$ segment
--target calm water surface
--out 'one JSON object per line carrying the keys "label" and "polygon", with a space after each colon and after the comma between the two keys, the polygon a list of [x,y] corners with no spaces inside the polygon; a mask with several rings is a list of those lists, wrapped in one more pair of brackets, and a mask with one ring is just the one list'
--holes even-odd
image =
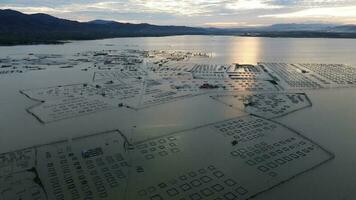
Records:
{"label": "calm water surface", "polygon": [[[27,73],[22,76],[0,78],[0,153],[39,144],[42,144],[65,138],[119,128],[128,131],[133,124],[137,126],[137,134],[145,132],[149,135],[174,129],[180,129],[221,119],[240,115],[234,111],[228,110],[222,106],[211,106],[213,102],[207,101],[202,102],[202,97],[192,99],[174,104],[167,104],[133,116],[128,112],[119,113],[111,111],[46,125],[42,125],[27,113],[25,109],[36,104],[17,92],[22,89],[43,87],[90,81],[92,76],[79,70],[67,74],[65,70],[46,70],[42,72]],[[0,57],[5,57],[9,55],[21,55],[31,53],[49,53],[69,55],[85,51],[109,49],[164,49],[202,51],[212,53],[213,57],[209,62],[216,63],[244,63],[255,64],[260,61],[267,62],[332,63],[342,63],[356,66],[356,40],[348,39],[303,39],[281,38],[262,38],[215,36],[179,36],[175,37],[145,38],[126,38],[86,41],[78,41],[62,45],[47,45],[0,47]],[[284,117],[277,120],[299,131],[337,155],[335,159],[306,175],[299,176],[288,183],[266,193],[256,199],[356,199],[355,191],[356,177],[355,173],[356,163],[356,89],[306,91],[313,103],[312,107]],[[174,116],[168,113],[176,113]]]}
{"label": "calm water surface", "polygon": [[[244,37],[216,36],[174,36],[176,37],[136,38],[127,38],[111,39],[88,41],[79,41],[63,45],[46,45],[28,46],[0,47],[0,55],[5,56],[9,54],[22,54],[30,52],[37,53],[55,53],[70,54],[85,51],[99,49],[126,49],[130,48],[149,49],[163,49],[186,50],[198,50],[213,53],[215,62],[227,63],[236,62],[253,64],[260,61],[285,62],[307,62],[330,63],[335,63],[356,64],[356,40],[352,39],[325,39],[307,38],[303,39],[295,38],[266,38]],[[111,44],[114,46],[106,46],[106,44]]]}

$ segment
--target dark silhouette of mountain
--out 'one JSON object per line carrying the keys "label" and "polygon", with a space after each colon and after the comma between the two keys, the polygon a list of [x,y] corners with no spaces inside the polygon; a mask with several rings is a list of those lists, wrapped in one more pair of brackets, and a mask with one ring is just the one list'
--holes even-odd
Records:
{"label": "dark silhouette of mountain", "polygon": [[337,26],[330,29],[330,31],[337,32],[356,32],[356,25],[344,25],[342,26]]}
{"label": "dark silhouette of mountain", "polygon": [[87,23],[94,24],[103,24],[101,25],[105,24],[103,25],[107,24],[111,24],[116,23],[116,21],[102,20],[98,19],[96,20],[90,21]]}
{"label": "dark silhouette of mountain", "polygon": [[207,32],[204,28],[197,28],[181,26],[159,26],[147,24],[137,24],[123,23],[111,21],[97,20],[89,22],[80,22],[62,19],[45,14],[24,14],[20,12],[12,10],[0,10],[0,44],[21,44],[44,43],[56,43],[61,40],[81,40],[107,38],[120,37],[151,36],[184,35],[182,34],[203,34]]}
{"label": "dark silhouette of mountain", "polygon": [[32,44],[47,43],[61,43],[68,40],[83,40],[98,39],[120,37],[134,37],[157,36],[186,35],[228,35],[251,36],[280,37],[322,37],[345,38],[356,38],[356,25],[348,25],[316,24],[277,24],[270,26],[251,28],[232,28],[228,29],[210,28],[191,27],[183,26],[162,26],[147,24],[146,23],[140,24],[122,23],[114,21],[98,20],[87,22],[81,22],[57,18],[46,14],[26,14],[16,11],[7,9],[5,10],[0,10],[0,45]]}

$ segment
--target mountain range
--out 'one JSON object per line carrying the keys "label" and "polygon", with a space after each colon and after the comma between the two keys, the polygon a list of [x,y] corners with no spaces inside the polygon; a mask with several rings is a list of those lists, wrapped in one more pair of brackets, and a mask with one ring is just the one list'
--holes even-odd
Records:
{"label": "mountain range", "polygon": [[177,26],[161,26],[148,24],[144,23],[140,24],[122,23],[114,21],[97,20],[86,22],[81,22],[57,18],[47,14],[37,13],[39,14],[26,14],[13,10],[8,9],[0,10],[0,45],[34,44],[47,43],[58,43],[69,40],[84,40],[123,37],[171,36],[172,35],[228,35],[251,36],[282,37],[327,37],[356,38],[356,25],[315,24],[277,24],[263,27],[247,28],[211,28],[199,27]]}

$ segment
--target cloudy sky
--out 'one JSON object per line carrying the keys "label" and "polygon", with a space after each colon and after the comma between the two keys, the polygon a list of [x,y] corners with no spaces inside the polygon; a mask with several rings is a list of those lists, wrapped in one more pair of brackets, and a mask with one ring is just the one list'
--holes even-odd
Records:
{"label": "cloudy sky", "polygon": [[105,1],[93,0],[0,0],[0,9],[10,8],[27,13],[47,13],[58,17],[75,20],[86,21],[97,19],[102,19],[136,23],[150,23],[162,25],[186,25],[193,26],[230,27],[253,26],[267,25],[277,23],[320,23],[331,23],[356,24],[356,0],[109,0]]}

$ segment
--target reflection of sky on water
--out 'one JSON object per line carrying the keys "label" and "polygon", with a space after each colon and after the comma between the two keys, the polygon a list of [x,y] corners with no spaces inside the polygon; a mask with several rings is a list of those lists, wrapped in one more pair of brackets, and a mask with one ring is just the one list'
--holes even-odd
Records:
{"label": "reflection of sky on water", "polygon": [[253,37],[247,37],[243,38],[235,37],[233,41],[234,42],[232,46],[231,45],[231,50],[233,53],[229,59],[229,62],[238,62],[241,64],[255,64],[258,62],[261,55],[261,42],[262,44],[261,38]]}
{"label": "reflection of sky on water", "polygon": [[[135,48],[146,49],[163,49],[186,50],[203,51],[215,54],[215,58],[210,62],[221,63],[229,63],[233,62],[244,63],[255,63],[259,61],[270,62],[298,62],[329,63],[335,63],[356,64],[356,40],[348,39],[329,39],[307,38],[263,38],[245,37],[223,36],[176,36],[172,37],[123,38],[91,41],[80,41],[63,45],[56,45],[56,48],[52,48],[53,45],[39,45],[34,48],[33,46],[0,47],[0,56],[5,56],[9,54],[30,53],[58,53],[71,54],[87,50],[112,49],[131,49]],[[107,46],[104,44],[113,44],[113,46]]]}
{"label": "reflection of sky on water", "polygon": [[149,38],[143,38],[139,40],[127,39],[123,39],[111,40],[117,43],[123,43],[132,42],[132,44],[137,44],[141,47],[152,49],[164,49],[187,50],[205,51],[213,54],[215,58],[210,62],[219,63],[246,63],[253,64],[260,61],[267,62],[296,62],[301,63],[305,62],[318,63],[335,63],[356,64],[356,57],[354,56],[356,52],[356,40],[346,39],[331,39],[309,38],[269,38],[247,37],[221,36],[177,36],[175,37]]}

